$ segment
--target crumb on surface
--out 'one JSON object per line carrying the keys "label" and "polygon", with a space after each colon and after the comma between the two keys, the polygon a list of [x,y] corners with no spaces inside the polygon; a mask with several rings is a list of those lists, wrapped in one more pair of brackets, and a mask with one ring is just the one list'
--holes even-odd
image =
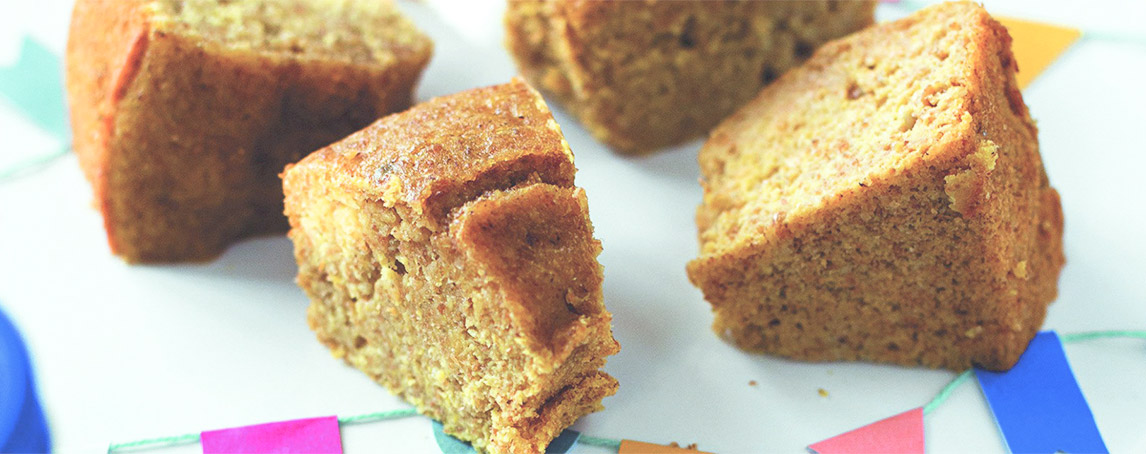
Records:
{"label": "crumb on surface", "polygon": [[818,388],[817,392],[820,397],[825,398],[829,397],[829,393],[826,389],[822,388]]}

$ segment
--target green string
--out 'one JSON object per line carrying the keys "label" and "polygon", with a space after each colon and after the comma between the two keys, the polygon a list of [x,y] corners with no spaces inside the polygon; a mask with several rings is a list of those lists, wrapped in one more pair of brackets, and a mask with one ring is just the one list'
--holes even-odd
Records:
{"label": "green string", "polygon": [[1133,338],[1146,339],[1146,331],[1128,330],[1111,330],[1109,331],[1101,331],[1087,332],[1067,334],[1060,337],[1063,341],[1068,343],[1073,342],[1104,338]]}
{"label": "green string", "polygon": [[[194,433],[181,435],[155,438],[119,443],[109,444],[108,452],[138,449],[150,449],[194,443],[199,441],[201,434]],[[1059,337],[1065,343],[1107,338],[1133,338],[1146,339],[1146,331],[1128,330],[1111,330],[1066,334]],[[337,418],[340,424],[355,424],[387,420],[415,416],[419,414],[414,408],[407,408]],[[959,374],[950,382],[929,402],[923,408],[923,415],[929,414],[945,402],[958,387],[973,375],[973,369],[968,369]],[[576,443],[618,450],[621,444],[620,440],[581,434]]]}
{"label": "green string", "polygon": [[109,454],[115,451],[131,450],[138,449],[151,449],[197,443],[200,439],[200,433],[191,433],[182,435],[162,437],[119,443],[111,443],[107,449]]}
{"label": "green string", "polygon": [[339,424],[355,424],[379,421],[419,415],[416,409],[411,408],[373,413],[338,418]]}
{"label": "green string", "polygon": [[0,170],[0,183],[2,183],[19,176],[23,173],[39,169],[59,158],[69,154],[70,150],[67,146],[53,152],[47,153],[24,160],[6,168]]}
{"label": "green string", "polygon": [[937,396],[933,398],[930,402],[923,407],[923,414],[925,415],[929,414],[948,399],[957,387],[970,378],[973,373],[973,369],[968,369],[961,373],[944,387]]}
{"label": "green string", "polygon": [[[1076,333],[1060,335],[1060,340],[1064,343],[1070,343],[1095,339],[1114,338],[1133,338],[1146,339],[1146,331],[1130,330],[1109,330],[1107,331],[1099,331]],[[969,379],[974,369],[968,369],[960,374],[943,388],[938,395],[922,408],[925,416],[930,413],[947,400],[956,388],[964,382]]]}

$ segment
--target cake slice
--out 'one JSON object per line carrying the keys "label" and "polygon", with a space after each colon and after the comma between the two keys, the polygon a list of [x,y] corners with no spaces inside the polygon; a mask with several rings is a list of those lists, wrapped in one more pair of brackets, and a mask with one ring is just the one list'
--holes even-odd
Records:
{"label": "cake slice", "polygon": [[644,153],[699,137],[756,95],[763,86],[808,57],[817,46],[872,24],[875,1],[726,1],[722,2],[539,0],[509,0],[506,16],[507,44],[523,74],[534,84],[558,98],[595,137],[622,153]]}
{"label": "cake slice", "polygon": [[1043,322],[1047,305],[1055,298],[1057,281],[1063,262],[1062,215],[1058,194],[1049,184],[1038,149],[1037,131],[1015,81],[1016,67],[1007,30],[975,3],[946,3],[825,45],[802,66],[789,72],[716,129],[699,154],[705,199],[697,214],[701,255],[688,265],[688,274],[714,308],[714,330],[742,348],[805,360],[859,360],[960,369],[976,365],[995,370],[1010,369]]}
{"label": "cake slice", "polygon": [[76,153],[94,192],[95,205],[102,213],[111,250],[129,262],[161,262],[211,259],[239,238],[287,230],[278,173],[288,164],[363,127],[387,113],[407,108],[418,76],[430,57],[432,44],[387,1],[300,0],[76,0],[68,42],[66,78]]}
{"label": "cake slice", "polygon": [[331,146],[315,152],[283,173],[286,207],[299,268],[298,283],[311,298],[308,323],[331,351],[443,424],[446,432],[472,443],[475,448],[495,452],[540,452],[563,429],[584,414],[601,409],[601,399],[616,392],[617,382],[599,368],[620,348],[611,333],[611,316],[602,304],[602,269],[597,260],[601,244],[593,238],[584,191],[574,185],[573,155],[542,99],[522,81],[432,99],[405,112],[389,116]]}

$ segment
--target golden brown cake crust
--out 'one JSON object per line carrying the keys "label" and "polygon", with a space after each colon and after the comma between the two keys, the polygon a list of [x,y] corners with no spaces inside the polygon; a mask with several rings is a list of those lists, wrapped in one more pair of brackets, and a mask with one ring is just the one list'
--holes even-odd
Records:
{"label": "golden brown cake crust", "polygon": [[601,399],[616,392],[617,381],[598,369],[620,348],[611,335],[611,317],[602,304],[602,270],[597,260],[601,244],[593,238],[584,191],[575,187],[572,154],[539,95],[517,79],[509,84],[472,90],[432,100],[386,118],[290,166],[283,176],[286,208],[299,267],[298,283],[312,299],[307,319],[321,341],[341,357],[443,424],[447,432],[491,452],[538,452],[578,417],[601,408]]}
{"label": "golden brown cake crust", "polygon": [[510,0],[506,15],[507,45],[525,76],[533,83],[560,99],[598,139],[624,153],[644,153],[700,136],[757,94],[761,87],[809,56],[814,49],[826,41],[871,25],[875,2],[751,1],[711,2],[647,1]]}
{"label": "golden brown cake crust", "polygon": [[67,50],[67,81],[76,151],[95,194],[95,204],[103,215],[111,250],[129,262],[199,260],[210,259],[239,238],[285,230],[278,174],[283,166],[368,124],[381,115],[407,107],[414,84],[432,49],[428,40],[399,18],[395,20],[394,49],[374,62],[303,51],[294,53],[246,47],[196,34],[173,13],[164,11],[160,1],[78,0],[75,5]]}
{"label": "golden brown cake crust", "polygon": [[714,329],[742,348],[809,360],[861,360],[962,369],[975,365],[997,370],[1011,368],[1042,323],[1047,305],[1054,299],[1062,264],[1062,215],[1057,193],[1049,186],[1038,150],[1037,132],[1015,83],[1015,66],[1006,29],[975,4],[950,2],[826,45],[803,66],[786,74],[718,128],[699,153],[706,198],[697,213],[702,255],[688,265],[690,279],[703,290],[716,315]]}
{"label": "golden brown cake crust", "polygon": [[[94,194],[104,194],[106,185],[105,166],[101,164],[107,160],[107,145],[113,124],[114,108],[122,98],[127,85],[137,72],[147,44],[148,26],[147,16],[141,9],[145,0],[126,0],[117,2],[76,1],[69,36],[85,36],[85,40],[69,39],[67,54],[68,77],[67,82],[74,147],[86,177],[93,185]],[[101,212],[106,211],[106,199],[97,195],[95,202]],[[109,240],[114,241],[110,231],[115,226],[105,217],[105,226],[109,231]],[[99,17],[119,18],[110,24]]]}
{"label": "golden brown cake crust", "polygon": [[[567,145],[543,101],[535,98],[533,89],[523,83],[516,82],[510,85],[479,88],[466,92],[466,96],[441,97],[422,104],[418,108],[390,116],[333,147],[318,150],[308,161],[329,161],[340,166],[332,172],[332,177],[358,185],[358,189],[373,196],[403,203],[428,214],[431,222],[440,222],[448,211],[480,194],[486,186],[509,187],[536,173],[543,182],[571,187],[576,171]],[[511,116],[517,124],[508,127],[505,120]]]}

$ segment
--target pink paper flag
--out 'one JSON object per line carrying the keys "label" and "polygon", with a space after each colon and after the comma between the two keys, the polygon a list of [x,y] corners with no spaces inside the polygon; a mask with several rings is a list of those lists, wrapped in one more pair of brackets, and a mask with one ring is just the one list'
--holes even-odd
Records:
{"label": "pink paper flag", "polygon": [[811,445],[807,448],[812,452],[820,454],[900,453],[924,454],[924,437],[923,414],[921,407],[879,421]]}
{"label": "pink paper flag", "polygon": [[201,439],[204,454],[229,453],[304,453],[341,454],[342,450],[338,420],[336,416],[293,420],[202,432]]}

